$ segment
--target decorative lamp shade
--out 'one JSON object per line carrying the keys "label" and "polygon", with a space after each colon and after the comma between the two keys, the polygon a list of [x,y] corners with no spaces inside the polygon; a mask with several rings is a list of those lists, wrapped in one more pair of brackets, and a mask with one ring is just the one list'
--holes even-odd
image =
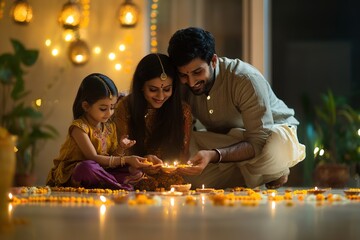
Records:
{"label": "decorative lamp shade", "polygon": [[139,17],[139,10],[137,6],[130,0],[124,0],[126,1],[122,4],[120,6],[118,18],[122,27],[126,27],[128,28],[135,27],[138,21]]}
{"label": "decorative lamp shade", "polygon": [[90,57],[90,50],[86,42],[79,39],[76,40],[70,43],[69,48],[69,56],[70,60],[73,64],[77,66],[86,64],[89,61]]}
{"label": "decorative lamp shade", "polygon": [[81,5],[79,3],[70,0],[70,1],[64,4],[58,20],[64,29],[77,29],[79,26],[81,21],[82,13]]}
{"label": "decorative lamp shade", "polygon": [[32,9],[28,2],[25,0],[16,0],[13,5],[12,7],[11,14],[12,17],[15,22],[21,24],[25,24],[29,23],[32,19],[33,15]]}

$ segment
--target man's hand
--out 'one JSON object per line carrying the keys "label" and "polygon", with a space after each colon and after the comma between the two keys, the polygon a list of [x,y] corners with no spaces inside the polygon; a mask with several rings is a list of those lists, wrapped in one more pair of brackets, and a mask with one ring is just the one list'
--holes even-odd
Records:
{"label": "man's hand", "polygon": [[215,162],[218,155],[215,150],[202,150],[198,152],[195,155],[189,159],[188,164],[192,165],[192,167],[180,168],[177,169],[177,172],[181,174],[188,175],[200,175],[207,165],[211,162]]}

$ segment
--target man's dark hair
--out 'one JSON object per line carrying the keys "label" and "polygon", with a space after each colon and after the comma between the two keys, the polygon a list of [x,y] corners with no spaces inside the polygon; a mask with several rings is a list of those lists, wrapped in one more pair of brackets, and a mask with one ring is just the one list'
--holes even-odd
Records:
{"label": "man's dark hair", "polygon": [[170,38],[168,49],[168,53],[170,57],[174,64],[178,67],[183,66],[187,64],[194,59],[199,58],[205,61],[209,64],[212,58],[215,53],[215,40],[212,34],[204,29],[193,27],[188,28],[179,30]]}

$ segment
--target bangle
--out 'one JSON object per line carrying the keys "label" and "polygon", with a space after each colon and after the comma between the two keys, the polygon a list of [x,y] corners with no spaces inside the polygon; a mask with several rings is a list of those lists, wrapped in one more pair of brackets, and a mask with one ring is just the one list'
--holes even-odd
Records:
{"label": "bangle", "polygon": [[111,154],[109,161],[109,167],[112,168],[113,168],[113,162],[114,158]]}
{"label": "bangle", "polygon": [[222,155],[220,151],[221,150],[214,148],[216,149],[211,149],[217,152],[219,156],[219,159],[217,163],[219,164],[222,160]]}
{"label": "bangle", "polygon": [[120,159],[120,165],[122,168],[125,164],[125,157],[121,156]]}

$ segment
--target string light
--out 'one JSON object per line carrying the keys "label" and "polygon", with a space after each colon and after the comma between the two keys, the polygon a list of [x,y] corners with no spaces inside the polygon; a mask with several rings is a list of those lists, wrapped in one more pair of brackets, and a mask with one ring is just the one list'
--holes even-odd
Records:
{"label": "string light", "polygon": [[123,52],[123,50],[124,52],[126,48],[124,44],[120,44],[119,47],[119,51]]}
{"label": "string light", "polygon": [[50,45],[51,47],[51,43],[52,43],[50,39],[46,39],[45,42],[45,46],[49,47]]}
{"label": "string light", "polygon": [[101,48],[99,46],[95,46],[97,47],[94,47],[93,52],[96,54],[100,54],[101,52]]}
{"label": "string light", "polygon": [[109,53],[108,57],[110,61],[111,60],[114,60],[116,57],[115,53]]}
{"label": "string light", "polygon": [[[75,53],[74,46],[77,41],[81,39],[80,34],[83,35],[83,29],[89,25],[90,11],[91,0],[67,0],[63,6],[58,18],[59,22],[64,29],[62,36],[62,39],[70,43],[68,47],[68,54],[71,61],[75,66],[84,64],[89,60],[90,54],[92,54],[100,56],[104,50],[101,46],[95,46],[87,53]],[[131,55],[131,46],[134,42],[133,35],[125,36],[124,42],[117,45],[117,51],[112,51],[106,56],[110,62],[118,59],[120,55],[126,59],[119,59],[124,62],[118,62],[113,64],[113,69],[117,71],[123,71],[127,73],[132,73],[132,65],[127,62]],[[121,5],[118,12],[118,19],[123,27],[135,27],[139,19],[139,7],[130,0],[122,0],[125,1]],[[51,51],[51,55],[55,57],[59,55],[61,48],[53,48]],[[48,47],[53,44],[49,38],[49,41],[45,43]],[[81,41],[86,44],[83,38]],[[87,46],[83,48],[87,51]],[[156,0],[152,2],[158,2]]]}
{"label": "string light", "polygon": [[116,63],[118,64],[115,64],[115,70],[120,71],[122,69],[122,65],[120,63]]}
{"label": "string light", "polygon": [[157,25],[158,7],[158,0],[152,0],[151,8],[150,13],[150,50],[153,54],[154,53],[158,52],[158,48],[157,31]]}
{"label": "string light", "polygon": [[57,48],[53,48],[55,49],[52,49],[51,53],[53,56],[57,56],[59,54],[59,50]]}
{"label": "string light", "polygon": [[36,99],[35,102],[36,107],[41,107],[42,103],[42,99],[40,98],[38,99]]}
{"label": "string light", "polygon": [[70,42],[75,40],[73,39],[76,39],[76,35],[79,35],[77,34],[76,34],[74,30],[70,29],[65,29],[63,33],[63,37],[66,42]]}
{"label": "string light", "polygon": [[4,18],[3,17],[4,10],[5,6],[5,0],[0,0],[0,19]]}
{"label": "string light", "polygon": [[82,9],[82,14],[80,24],[80,28],[85,28],[89,25],[90,17],[90,0],[80,0]]}

